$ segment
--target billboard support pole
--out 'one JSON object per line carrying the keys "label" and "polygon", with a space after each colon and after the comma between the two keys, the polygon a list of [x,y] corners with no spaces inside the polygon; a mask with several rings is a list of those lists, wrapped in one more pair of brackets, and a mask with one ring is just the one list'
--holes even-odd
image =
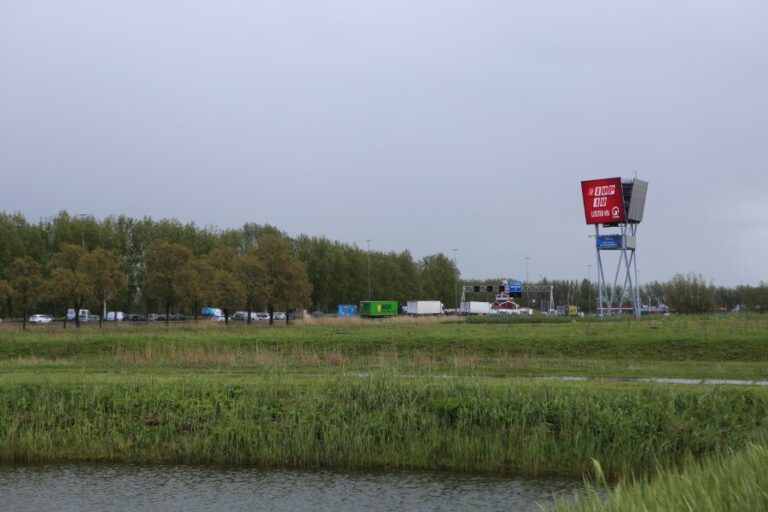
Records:
{"label": "billboard support pole", "polygon": [[[623,315],[626,300],[631,300],[633,316],[639,317],[642,311],[636,255],[637,243],[637,227],[643,218],[648,182],[635,178],[631,180],[623,180],[619,177],[581,181],[581,188],[586,224],[595,226],[595,235],[598,282],[598,310],[600,316]],[[610,292],[608,288],[602,255],[603,251],[618,251],[618,258]],[[600,224],[605,228],[618,228],[619,234],[600,234]],[[618,290],[620,276],[623,278],[620,294]]]}

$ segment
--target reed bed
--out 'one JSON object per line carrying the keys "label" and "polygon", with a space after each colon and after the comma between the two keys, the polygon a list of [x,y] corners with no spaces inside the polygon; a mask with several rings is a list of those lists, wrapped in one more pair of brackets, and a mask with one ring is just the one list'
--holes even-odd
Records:
{"label": "reed bed", "polygon": [[686,510],[701,512],[735,512],[768,510],[768,448],[763,440],[763,444],[751,444],[732,455],[711,456],[701,460],[690,460],[679,469],[662,468],[651,478],[625,478],[606,494],[589,484],[587,492],[572,502],[562,502],[552,508],[562,512],[588,512],[597,511],[620,512],[643,512],[653,510],[675,511]]}
{"label": "reed bed", "polygon": [[150,378],[59,380],[49,376],[26,382],[0,383],[0,461],[31,462],[59,460],[93,460],[162,463],[246,464],[271,466],[412,468],[540,474],[582,475],[592,467],[592,459],[599,460],[608,478],[651,472],[660,465],[668,468],[693,457],[725,453],[755,440],[765,428],[768,394],[762,389],[673,389],[657,386],[606,386],[547,383],[496,384],[482,381],[401,379],[383,373],[366,378],[290,378],[270,375],[246,382],[186,377],[174,382]]}

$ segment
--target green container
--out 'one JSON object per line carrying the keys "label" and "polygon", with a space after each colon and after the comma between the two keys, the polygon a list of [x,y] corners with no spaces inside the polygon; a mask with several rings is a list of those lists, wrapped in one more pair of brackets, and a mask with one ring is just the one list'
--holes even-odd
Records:
{"label": "green container", "polygon": [[399,310],[397,301],[364,301],[360,303],[359,310],[360,317],[389,317],[398,315]]}

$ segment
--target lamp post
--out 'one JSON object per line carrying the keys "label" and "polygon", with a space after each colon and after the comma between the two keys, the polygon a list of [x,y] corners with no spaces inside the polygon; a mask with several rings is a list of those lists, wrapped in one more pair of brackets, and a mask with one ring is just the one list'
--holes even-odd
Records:
{"label": "lamp post", "polygon": [[454,266],[456,270],[455,291],[455,298],[454,307],[457,311],[459,307],[458,297],[458,293],[459,273],[457,263],[457,254],[458,248],[453,249],[454,255]]}
{"label": "lamp post", "polygon": [[371,270],[370,249],[370,245],[371,239],[366,239],[367,245],[368,272],[368,300],[371,301],[371,295],[372,297],[371,288]]}
{"label": "lamp post", "polygon": [[84,236],[84,219],[88,217],[89,215],[85,213],[81,213],[77,215],[80,219],[81,227],[81,246],[84,250],[85,249]]}
{"label": "lamp post", "polygon": [[526,263],[526,282],[525,286],[527,305],[530,310],[530,294],[528,289],[529,287],[529,262],[530,258],[531,257],[527,256],[525,257]]}

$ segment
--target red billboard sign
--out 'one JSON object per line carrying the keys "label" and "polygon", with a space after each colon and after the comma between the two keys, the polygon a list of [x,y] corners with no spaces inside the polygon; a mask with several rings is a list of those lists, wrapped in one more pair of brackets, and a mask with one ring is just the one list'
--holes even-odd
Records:
{"label": "red billboard sign", "polygon": [[626,215],[622,189],[621,178],[607,178],[594,180],[582,181],[582,192],[584,207],[585,217],[587,225],[598,224],[613,224],[626,222]]}

